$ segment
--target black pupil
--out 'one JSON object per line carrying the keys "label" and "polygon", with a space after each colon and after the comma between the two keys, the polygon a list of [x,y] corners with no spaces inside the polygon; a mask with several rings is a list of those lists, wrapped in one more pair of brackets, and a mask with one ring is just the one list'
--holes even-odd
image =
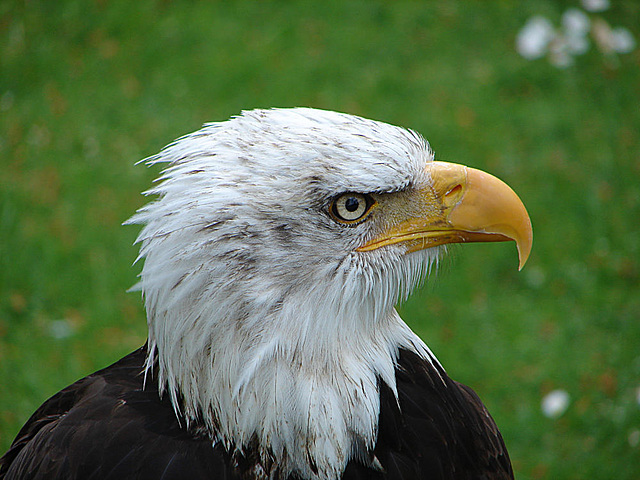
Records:
{"label": "black pupil", "polygon": [[356,211],[358,209],[359,205],[359,200],[354,197],[350,197],[346,199],[345,203],[345,207],[347,211],[352,212]]}

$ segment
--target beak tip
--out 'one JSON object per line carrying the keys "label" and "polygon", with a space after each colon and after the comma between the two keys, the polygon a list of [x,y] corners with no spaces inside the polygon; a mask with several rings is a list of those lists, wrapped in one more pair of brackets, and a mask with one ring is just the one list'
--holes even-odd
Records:
{"label": "beak tip", "polygon": [[518,272],[522,271],[527,260],[521,258],[519,262]]}
{"label": "beak tip", "polygon": [[527,234],[524,239],[520,240],[516,240],[517,250],[518,250],[519,266],[518,271],[521,271],[524,267],[530,255],[532,248],[533,237],[532,230],[530,222],[529,222]]}

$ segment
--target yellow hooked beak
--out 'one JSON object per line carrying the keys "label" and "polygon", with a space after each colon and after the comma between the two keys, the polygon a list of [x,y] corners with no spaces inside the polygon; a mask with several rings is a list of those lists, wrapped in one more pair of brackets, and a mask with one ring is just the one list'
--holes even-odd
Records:
{"label": "yellow hooked beak", "polygon": [[519,256],[519,269],[523,268],[531,252],[533,235],[529,216],[522,202],[512,189],[499,179],[482,171],[461,165],[443,162],[430,162],[425,169],[432,181],[430,186],[416,189],[404,200],[405,204],[398,213],[393,214],[383,232],[357,249],[362,252],[374,250],[387,245],[402,243],[407,246],[407,253],[439,245],[451,243],[515,241]]}

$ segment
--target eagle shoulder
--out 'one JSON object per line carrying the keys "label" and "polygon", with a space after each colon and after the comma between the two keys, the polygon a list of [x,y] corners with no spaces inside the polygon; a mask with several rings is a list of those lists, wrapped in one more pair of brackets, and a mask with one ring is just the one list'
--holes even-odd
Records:
{"label": "eagle shoulder", "polygon": [[169,401],[160,399],[155,381],[151,380],[143,387],[143,366],[147,350],[143,347],[110,366],[76,382],[47,400],[32,416],[18,434],[12,445],[0,461],[0,479],[30,478],[35,479],[52,479],[95,478],[121,480],[126,479],[226,478],[219,473],[228,471],[227,458],[214,447],[210,439],[196,436],[180,425]]}
{"label": "eagle shoulder", "polygon": [[416,353],[401,349],[396,370],[397,397],[387,385],[381,382],[380,390],[381,404],[377,441],[374,453],[383,468],[383,472],[375,472],[355,462],[349,463],[344,476],[345,480],[366,479],[376,480],[411,479],[496,479],[513,479],[512,466],[502,437],[494,421],[474,391],[469,387],[451,379],[437,363],[428,362]]}

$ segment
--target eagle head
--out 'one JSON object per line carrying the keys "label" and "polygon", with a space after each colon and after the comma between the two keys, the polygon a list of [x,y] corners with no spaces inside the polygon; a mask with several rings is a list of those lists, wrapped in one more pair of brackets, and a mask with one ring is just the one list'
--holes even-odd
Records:
{"label": "eagle head", "polygon": [[435,363],[435,358],[399,317],[393,306],[413,289],[449,243],[515,240],[522,268],[532,244],[531,224],[523,204],[508,186],[491,175],[460,165],[435,161],[430,145],[414,131],[350,115],[305,108],[248,111],[228,121],[209,124],[173,143],[146,162],[166,164],[156,186],[146,193],[157,196],[128,222],[144,225],[138,239],[144,263],[139,284],[145,298],[149,330],[149,369],[156,369],[162,390],[169,393],[179,416],[206,429],[214,440],[240,452],[257,438],[264,465],[276,463],[284,470],[330,479],[354,456],[365,456],[375,443],[379,379],[394,389],[394,363],[398,348],[409,348]]}

